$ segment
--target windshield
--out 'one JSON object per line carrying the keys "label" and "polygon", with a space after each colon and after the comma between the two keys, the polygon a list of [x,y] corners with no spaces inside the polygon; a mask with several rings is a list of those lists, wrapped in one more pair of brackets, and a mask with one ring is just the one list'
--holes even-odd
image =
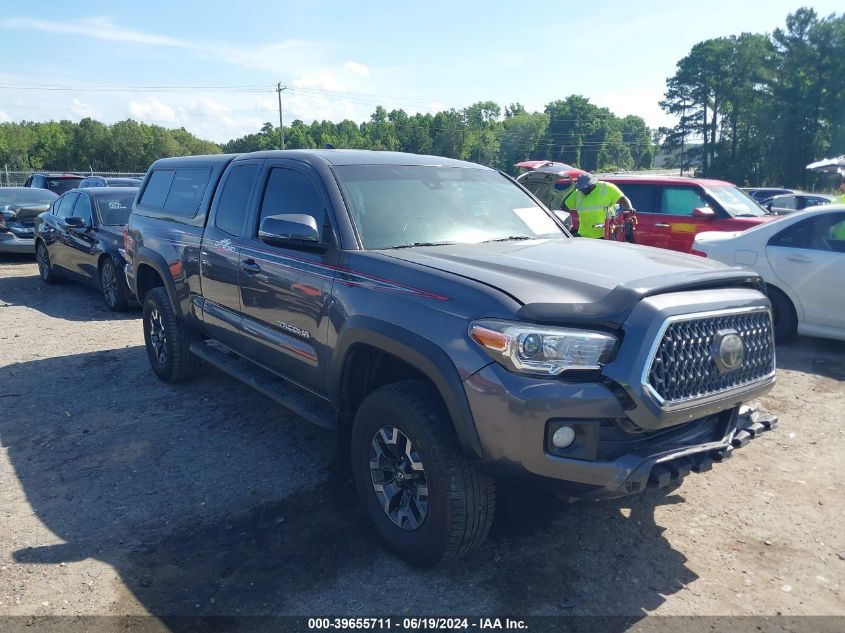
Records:
{"label": "windshield", "polygon": [[336,166],[336,174],[364,246],[368,249],[380,249],[422,245],[455,243],[476,243],[484,241],[541,237],[566,238],[565,234],[550,216],[523,191],[498,172],[482,169],[416,166],[376,165]]}
{"label": "windshield", "polygon": [[27,188],[20,188],[16,189],[8,188],[4,188],[0,190],[0,206],[4,207],[13,206],[29,206],[50,205],[58,196],[54,193],[45,189]]}
{"label": "windshield", "polygon": [[128,222],[135,193],[122,193],[102,194],[96,196],[96,204],[101,223],[104,225],[126,225]]}
{"label": "windshield", "polygon": [[707,186],[706,191],[711,196],[733,217],[763,216],[767,215],[766,211],[752,198],[747,194],[739,189],[731,185]]}

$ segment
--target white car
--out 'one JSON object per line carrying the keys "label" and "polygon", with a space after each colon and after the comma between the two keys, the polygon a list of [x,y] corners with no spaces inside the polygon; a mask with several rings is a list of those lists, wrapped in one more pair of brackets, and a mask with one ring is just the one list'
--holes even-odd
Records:
{"label": "white car", "polygon": [[794,213],[742,232],[702,232],[695,237],[693,252],[729,265],[739,265],[750,269],[761,275],[767,284],[773,311],[777,340],[787,340],[796,333],[821,337],[845,340],[845,204],[830,204]]}

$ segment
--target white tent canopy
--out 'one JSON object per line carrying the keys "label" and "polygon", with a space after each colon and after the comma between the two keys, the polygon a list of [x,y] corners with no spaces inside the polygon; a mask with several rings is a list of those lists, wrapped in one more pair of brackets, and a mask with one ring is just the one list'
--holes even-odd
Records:
{"label": "white tent canopy", "polygon": [[839,158],[824,159],[807,165],[805,169],[818,172],[837,172],[841,175],[845,176],[845,155],[837,157]]}

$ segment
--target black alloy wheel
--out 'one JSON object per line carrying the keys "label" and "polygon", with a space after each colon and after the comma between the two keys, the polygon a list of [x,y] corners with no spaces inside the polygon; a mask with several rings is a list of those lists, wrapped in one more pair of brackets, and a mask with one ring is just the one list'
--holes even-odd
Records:
{"label": "black alloy wheel", "polygon": [[422,460],[409,438],[398,428],[391,426],[384,426],[375,433],[371,442],[370,471],[374,491],[384,511],[393,523],[404,530],[412,531],[418,529],[424,522],[428,512],[429,500],[428,485]]}
{"label": "black alloy wheel", "polygon": [[149,337],[152,350],[159,364],[164,367],[167,363],[167,337],[161,313],[158,308],[154,308],[150,311],[149,318]]}
{"label": "black alloy wheel", "polygon": [[113,264],[107,263],[103,265],[101,273],[101,285],[106,303],[110,308],[114,308],[118,302],[117,280]]}

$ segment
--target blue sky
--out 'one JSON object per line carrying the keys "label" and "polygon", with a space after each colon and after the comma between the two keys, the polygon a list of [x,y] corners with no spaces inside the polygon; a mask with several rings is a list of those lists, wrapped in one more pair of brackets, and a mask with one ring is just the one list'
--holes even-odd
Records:
{"label": "blue sky", "polygon": [[[531,110],[540,110],[548,102],[577,92],[621,115],[638,114],[654,127],[672,123],[657,105],[677,61],[702,39],[746,32],[772,32],[801,3],[780,1],[640,2],[463,2],[257,2],[242,0],[187,2],[150,0],[140,3],[46,1],[7,4],[0,21],[0,121],[96,118],[109,123],[129,117],[171,127],[183,126],[204,138],[222,141],[258,130],[264,121],[278,122],[277,101],[272,87],[278,80],[289,88],[282,94],[286,124],[295,119],[365,120],[378,104],[411,112],[463,107],[480,100],[494,100],[503,106],[517,100]],[[805,2],[823,16],[842,9],[841,0]]]}

